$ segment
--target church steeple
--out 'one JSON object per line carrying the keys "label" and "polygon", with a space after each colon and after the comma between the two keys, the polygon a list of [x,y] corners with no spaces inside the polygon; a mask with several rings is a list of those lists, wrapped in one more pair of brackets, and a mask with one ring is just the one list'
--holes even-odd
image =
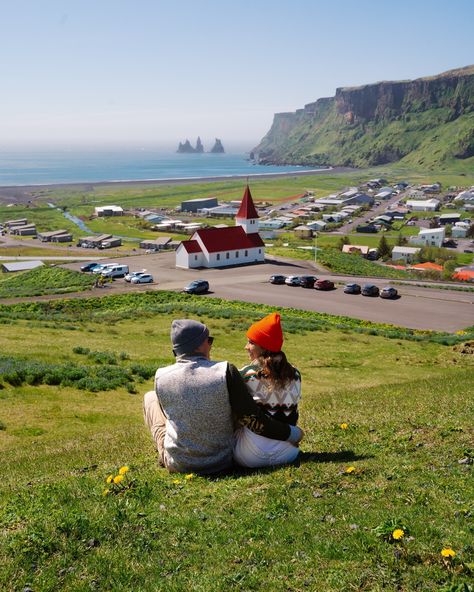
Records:
{"label": "church steeple", "polygon": [[250,234],[258,232],[258,219],[259,217],[254,204],[248,184],[247,183],[240,207],[236,215],[236,225],[242,226],[247,234]]}

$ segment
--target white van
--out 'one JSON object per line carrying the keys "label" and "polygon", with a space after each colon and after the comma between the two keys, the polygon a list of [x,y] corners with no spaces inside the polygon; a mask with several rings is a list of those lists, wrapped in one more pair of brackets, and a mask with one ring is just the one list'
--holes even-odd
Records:
{"label": "white van", "polygon": [[103,277],[110,278],[120,278],[125,277],[125,275],[129,273],[129,267],[126,265],[115,265],[117,266],[110,267],[102,271],[101,274]]}
{"label": "white van", "polygon": [[101,274],[105,271],[113,267],[115,267],[119,265],[118,263],[103,263],[105,264],[100,264],[95,267],[92,272],[92,273],[97,274]]}

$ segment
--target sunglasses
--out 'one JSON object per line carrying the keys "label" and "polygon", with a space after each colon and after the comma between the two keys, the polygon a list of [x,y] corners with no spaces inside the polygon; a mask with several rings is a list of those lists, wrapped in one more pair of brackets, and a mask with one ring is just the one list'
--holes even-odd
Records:
{"label": "sunglasses", "polygon": [[214,341],[214,337],[212,336],[208,336],[208,344],[211,345],[212,345]]}

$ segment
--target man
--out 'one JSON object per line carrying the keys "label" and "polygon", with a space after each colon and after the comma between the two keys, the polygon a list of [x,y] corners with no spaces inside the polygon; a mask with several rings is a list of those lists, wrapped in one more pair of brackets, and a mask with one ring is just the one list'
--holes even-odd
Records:
{"label": "man", "polygon": [[144,412],[145,422],[151,431],[159,456],[160,463],[172,472],[196,472],[205,474],[222,471],[232,466],[234,419],[256,433],[270,438],[290,442],[296,446],[303,437],[303,432],[299,427],[277,422],[255,403],[237,369],[227,362],[215,362],[210,360],[210,352],[213,340],[206,325],[197,321],[182,319],[172,321],[171,340],[176,363],[157,370],[155,378],[155,391],[148,392],[144,399]]}

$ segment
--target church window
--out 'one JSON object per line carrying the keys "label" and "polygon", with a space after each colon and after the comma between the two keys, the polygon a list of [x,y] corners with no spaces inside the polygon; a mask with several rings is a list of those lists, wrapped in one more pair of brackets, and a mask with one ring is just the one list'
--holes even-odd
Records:
{"label": "church window", "polygon": [[230,254],[228,251],[226,254],[226,259],[229,259],[230,255]]}
{"label": "church window", "polygon": [[217,261],[221,260],[220,259],[220,254],[218,253],[216,257]]}
{"label": "church window", "polygon": [[239,256],[239,251],[236,251],[235,256],[237,259]]}
{"label": "church window", "polygon": [[248,250],[245,250],[245,257],[248,257]]}

